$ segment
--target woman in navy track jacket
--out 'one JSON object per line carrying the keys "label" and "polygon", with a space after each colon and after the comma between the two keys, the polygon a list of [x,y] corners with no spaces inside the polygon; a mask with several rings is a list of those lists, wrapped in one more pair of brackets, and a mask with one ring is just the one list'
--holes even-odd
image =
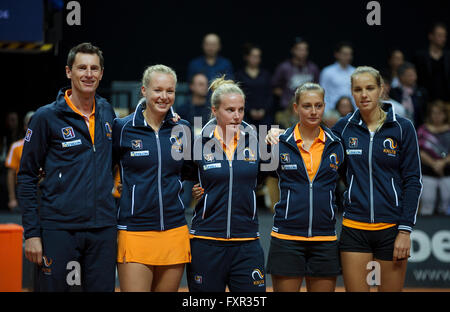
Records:
{"label": "woman in navy track jacket", "polygon": [[358,67],[351,76],[352,94],[358,108],[355,112],[344,117],[333,127],[333,131],[341,138],[346,152],[346,178],[348,187],[344,197],[345,201],[343,227],[340,239],[341,260],[345,287],[347,291],[368,291],[370,286],[367,282],[368,269],[374,268],[380,271],[379,291],[402,291],[407,263],[411,247],[410,234],[415,223],[420,196],[422,188],[420,158],[416,132],[411,121],[396,115],[391,104],[379,101],[382,90],[382,79],[378,71],[370,67]]}

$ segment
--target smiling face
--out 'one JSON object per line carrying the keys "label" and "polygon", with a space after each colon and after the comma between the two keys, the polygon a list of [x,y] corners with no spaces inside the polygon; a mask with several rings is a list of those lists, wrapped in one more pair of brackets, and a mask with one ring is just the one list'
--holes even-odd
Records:
{"label": "smiling face", "polygon": [[299,119],[302,126],[310,128],[316,128],[320,125],[325,108],[324,97],[323,93],[318,90],[312,90],[308,91],[305,91],[301,93],[297,103],[293,103],[294,110],[297,114]]}
{"label": "smiling face", "polygon": [[79,93],[83,95],[87,95],[95,93],[102,78],[103,74],[103,69],[100,64],[100,60],[98,54],[94,54],[80,53],[80,52],[76,54],[73,64],[71,69],[66,65],[66,74],[67,78],[71,79],[72,93]]}
{"label": "smiling face", "polygon": [[220,104],[218,108],[212,106],[212,110],[213,114],[216,118],[217,124],[222,130],[223,132],[225,129],[227,134],[234,134],[239,131],[239,127],[243,119],[244,115],[244,100],[241,94],[233,93],[228,93],[221,96]]}
{"label": "smiling face", "polygon": [[354,98],[356,105],[361,112],[370,112],[377,109],[383,89],[382,87],[378,86],[377,82],[375,78],[372,74],[368,73],[361,73],[352,77],[352,94]]}
{"label": "smiling face", "polygon": [[175,93],[176,85],[175,78],[171,74],[155,72],[151,74],[148,86],[147,87],[143,86],[141,88],[142,95],[146,98],[146,109],[149,109],[152,114],[159,115],[165,115],[170,108],[173,104],[175,100]]}

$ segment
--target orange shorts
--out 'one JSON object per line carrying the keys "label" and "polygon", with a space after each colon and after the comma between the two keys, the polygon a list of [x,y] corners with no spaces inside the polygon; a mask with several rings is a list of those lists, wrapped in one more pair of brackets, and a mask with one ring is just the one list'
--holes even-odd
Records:
{"label": "orange shorts", "polygon": [[125,263],[129,262],[140,263],[148,265],[172,265],[191,262],[190,242],[188,229],[187,225],[180,227],[164,231],[132,231],[118,230],[118,246],[117,263]]}

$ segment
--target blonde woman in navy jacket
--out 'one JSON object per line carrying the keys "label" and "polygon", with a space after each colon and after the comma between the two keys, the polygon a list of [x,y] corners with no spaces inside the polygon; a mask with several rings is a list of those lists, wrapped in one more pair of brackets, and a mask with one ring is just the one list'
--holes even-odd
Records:
{"label": "blonde woman in navy jacket", "polygon": [[231,292],[265,292],[264,255],[259,240],[258,222],[255,192],[260,163],[257,138],[254,129],[243,121],[244,114],[245,96],[239,86],[231,80],[226,80],[222,77],[213,81],[210,88],[212,92],[211,101],[214,118],[204,126],[201,136],[195,138],[193,150],[193,176],[197,178],[204,193],[195,208],[191,229],[191,243],[192,261],[187,267],[187,278],[190,292],[224,292],[227,286]]}
{"label": "blonde woman in navy jacket", "polygon": [[272,236],[267,265],[267,272],[271,273],[274,291],[282,291],[295,292],[300,290],[304,278],[308,291],[335,291],[336,277],[340,274],[339,255],[335,225],[335,191],[339,168],[344,163],[344,151],[339,138],[329,129],[321,124],[322,117],[325,109],[324,97],[325,91],[320,85],[313,83],[306,83],[297,88],[295,95],[294,109],[300,121],[288,129],[279,138],[279,154],[272,157],[279,157],[279,165],[276,172],[279,178],[280,200],[275,206],[274,225],[272,229]]}
{"label": "blonde woman in navy jacket", "polygon": [[345,196],[343,227],[340,239],[341,260],[345,287],[347,291],[369,291],[370,287],[367,282],[368,270],[377,269],[381,278],[378,291],[402,291],[407,263],[411,247],[410,234],[415,223],[420,194],[422,189],[420,159],[416,133],[413,125],[410,121],[395,114],[391,105],[380,101],[382,90],[382,79],[378,71],[370,67],[358,67],[351,77],[352,94],[358,108],[354,113],[342,118],[332,130],[342,139],[346,153],[346,178],[348,186]]}
{"label": "blonde woman in navy jacket", "polygon": [[113,150],[114,158],[119,161],[122,189],[118,218],[118,252],[117,257],[119,278],[121,291],[177,291],[183,274],[185,263],[190,262],[190,253],[189,234],[184,212],[184,207],[180,197],[182,189],[181,175],[185,164],[184,153],[186,148],[190,149],[190,144],[186,140],[189,135],[189,123],[183,120],[173,121],[170,109],[175,100],[176,74],[171,68],[163,65],[155,65],[147,68],[143,75],[142,92],[145,100],[137,105],[135,112],[126,117],[115,120],[113,124]]}

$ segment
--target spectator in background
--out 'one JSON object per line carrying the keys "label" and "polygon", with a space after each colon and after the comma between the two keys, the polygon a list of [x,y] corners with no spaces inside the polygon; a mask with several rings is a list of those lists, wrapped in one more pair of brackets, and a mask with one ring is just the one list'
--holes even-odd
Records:
{"label": "spectator in background", "polygon": [[[200,134],[202,127],[210,120],[211,112],[211,106],[208,97],[208,79],[205,74],[201,73],[197,73],[193,75],[189,85],[191,96],[178,108],[178,112],[181,118],[189,121],[193,128],[195,136]],[[194,117],[201,117],[201,124],[197,125],[194,121]]]}
{"label": "spectator in background", "polygon": [[[17,175],[19,171],[24,142],[23,138],[12,144],[9,150],[8,155],[5,162],[5,167],[8,168],[7,177],[8,199],[8,207],[10,211],[14,211],[18,207],[18,203],[16,197],[16,181]],[[29,121],[34,113],[34,111],[29,111],[26,115],[24,119],[24,130],[26,131]]]}
{"label": "spectator in background", "polygon": [[0,143],[1,148],[0,153],[0,161],[2,162],[5,160],[8,150],[12,143],[20,139],[23,134],[19,130],[19,121],[18,112],[13,111],[6,113],[4,128],[4,135]]}
{"label": "spectator in background", "polygon": [[[191,97],[186,100],[183,105],[179,107],[178,112],[180,116],[191,124],[194,136],[200,135],[202,129],[210,119],[211,115],[211,106],[208,95],[208,78],[202,73],[198,73],[193,76],[189,86],[191,93]],[[192,199],[192,195],[191,190],[194,184],[191,180],[183,180],[183,187],[182,200],[185,207],[191,207]],[[195,122],[194,117],[201,117],[201,123]]]}
{"label": "spectator in background", "polygon": [[350,42],[339,42],[334,51],[336,62],[324,68],[320,75],[320,84],[325,90],[325,95],[326,111],[335,108],[338,99],[343,96],[347,96],[351,98],[351,81],[350,79],[351,75],[355,69],[351,64],[353,59],[353,48]]}
{"label": "spectator in background", "polygon": [[351,98],[347,96],[341,96],[336,103],[335,108],[335,110],[339,113],[341,117],[343,117],[350,113],[354,112],[354,109]]}
{"label": "spectator in background", "polygon": [[388,102],[393,105],[392,106],[395,113],[396,114],[405,117],[406,112],[405,109],[402,104],[395,100],[390,97],[391,85],[390,80],[387,76],[382,76],[383,84],[383,90],[381,96],[381,100],[384,102]]}
{"label": "spectator in background", "polygon": [[400,82],[400,86],[396,88],[391,88],[390,96],[395,100],[402,104],[405,109],[405,117],[411,120],[416,128],[416,129],[422,124],[426,110],[427,98],[427,93],[424,88],[417,86],[417,73],[414,64],[405,61],[398,69],[398,74]]}
{"label": "spectator in background", "polygon": [[388,68],[386,71],[386,75],[389,79],[391,87],[394,88],[399,86],[400,82],[398,78],[398,69],[404,62],[404,53],[399,49],[394,48],[390,51],[388,59]]}
{"label": "spectator in background", "polygon": [[272,78],[272,85],[274,94],[280,98],[278,106],[278,110],[284,110],[288,108],[290,103],[294,96],[295,91],[297,87],[306,82],[318,82],[320,71],[317,65],[308,59],[309,55],[309,43],[297,37],[291,49],[291,58],[278,65]]}
{"label": "spectator in background", "polygon": [[7,181],[8,169],[4,165],[8,150],[13,142],[18,140],[24,135],[19,130],[19,123],[18,112],[11,111],[6,113],[4,123],[1,124],[2,129],[0,139],[0,209],[8,207],[9,202],[7,188]]}
{"label": "spectator in background", "polygon": [[338,100],[335,105],[335,108],[327,111],[324,115],[323,119],[325,124],[330,128],[332,128],[340,118],[345,116],[349,113],[355,112],[354,111],[354,109],[351,98],[347,96],[343,96],[338,99]]}
{"label": "spectator in background", "polygon": [[442,214],[450,215],[450,211],[449,207],[450,203],[450,127],[445,104],[440,101],[436,101],[429,104],[427,117],[424,124],[418,128],[418,140],[420,151],[422,165],[423,183],[423,190],[421,198],[421,206],[420,215],[433,215],[438,199],[438,190],[439,188],[440,198],[438,212]]}
{"label": "spectator in background", "polygon": [[239,70],[236,74],[236,79],[240,84],[246,96],[245,114],[245,118],[248,123],[255,126],[258,131],[258,125],[271,125],[273,122],[273,118],[272,105],[273,101],[271,89],[271,77],[269,72],[265,69],[260,67],[261,63],[262,49],[256,45],[248,43],[244,47],[244,55],[245,67]]}
{"label": "spectator in background", "polygon": [[213,33],[209,33],[204,37],[202,46],[204,55],[196,58],[191,61],[188,66],[188,72],[187,81],[191,81],[192,78],[195,74],[200,72],[205,74],[210,82],[211,81],[219,76],[225,74],[227,79],[234,79],[234,72],[232,64],[229,60],[223,57],[219,56],[219,52],[221,49],[221,42],[220,38],[217,34]]}
{"label": "spectator in background", "polygon": [[433,24],[428,34],[429,46],[427,50],[417,51],[414,62],[416,66],[418,75],[418,84],[426,89],[429,95],[429,100],[432,101],[439,99],[446,101],[450,101],[450,51],[445,49],[447,37],[447,28],[445,24],[439,22],[434,24]]}

